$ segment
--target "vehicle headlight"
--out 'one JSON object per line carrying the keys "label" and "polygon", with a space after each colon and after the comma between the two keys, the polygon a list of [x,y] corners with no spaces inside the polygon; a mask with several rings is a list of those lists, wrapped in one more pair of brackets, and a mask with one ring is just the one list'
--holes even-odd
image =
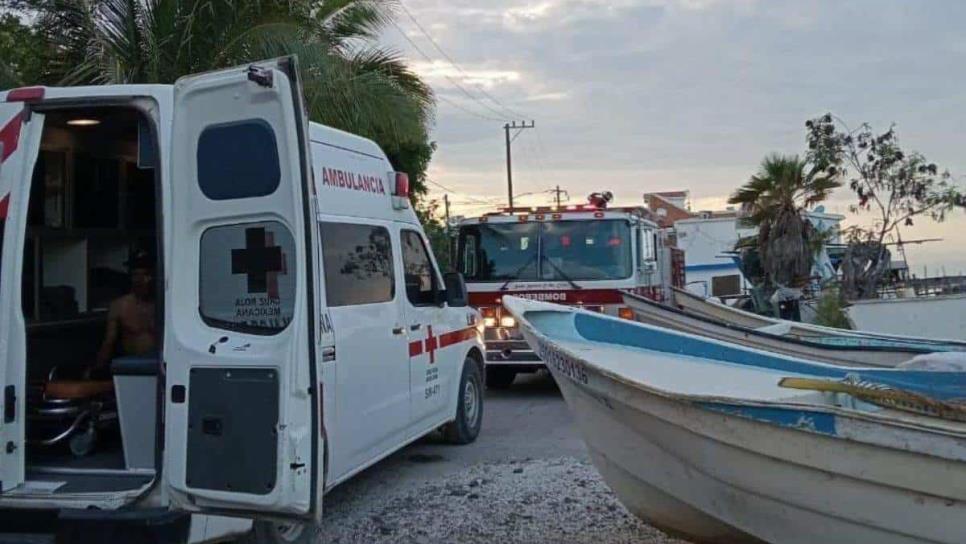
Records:
{"label": "vehicle headlight", "polygon": [[500,320],[500,326],[506,328],[511,328],[516,325],[515,318],[511,316],[503,316]]}
{"label": "vehicle headlight", "polygon": [[497,323],[497,321],[495,317],[485,317],[483,320],[484,326],[489,328],[496,327]]}

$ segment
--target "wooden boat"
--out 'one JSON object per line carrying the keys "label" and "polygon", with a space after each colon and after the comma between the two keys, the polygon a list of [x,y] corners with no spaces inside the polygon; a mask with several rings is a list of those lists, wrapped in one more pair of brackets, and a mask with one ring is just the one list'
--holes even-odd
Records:
{"label": "wooden boat", "polygon": [[684,289],[674,288],[673,302],[686,312],[703,316],[731,324],[781,335],[831,345],[847,345],[864,347],[877,346],[906,346],[912,344],[924,344],[937,347],[936,351],[966,351],[966,342],[954,339],[938,339],[860,330],[847,330],[789,321],[763,316],[749,312],[708,299],[703,298]]}
{"label": "wooden boat", "polygon": [[966,339],[966,295],[953,295],[919,296],[851,301],[849,306],[845,310],[854,327],[860,330],[884,334],[909,334],[934,339],[952,339],[961,340]]}
{"label": "wooden boat", "polygon": [[[603,477],[630,511],[660,528],[699,543],[787,543],[844,542],[860,544],[966,543],[966,422],[962,407],[951,400],[966,397],[966,373],[883,369],[848,368],[805,361],[577,309],[506,296],[502,303],[516,318],[527,341],[539,353],[556,380]],[[840,392],[802,390],[797,387],[814,388]]]}
{"label": "wooden boat", "polygon": [[691,314],[632,293],[623,292],[624,304],[631,308],[637,320],[648,324],[734,343],[749,347],[819,362],[852,366],[894,367],[920,354],[934,351],[927,345],[896,346],[878,346],[830,345],[789,336],[783,336],[731,324],[696,314]]}

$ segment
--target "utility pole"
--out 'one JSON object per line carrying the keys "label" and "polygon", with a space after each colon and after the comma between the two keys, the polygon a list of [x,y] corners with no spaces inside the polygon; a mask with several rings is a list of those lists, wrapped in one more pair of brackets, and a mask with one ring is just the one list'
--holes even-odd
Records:
{"label": "utility pole", "polygon": [[555,193],[556,206],[558,209],[561,205],[561,194],[567,194],[569,199],[569,193],[565,190],[560,189],[558,184],[555,189],[551,191]]}
{"label": "utility pole", "polygon": [[[513,208],[512,166],[511,155],[511,143],[523,129],[535,128],[535,124],[532,119],[528,125],[525,120],[518,125],[516,121],[504,125],[506,144],[506,159],[507,171],[508,197],[509,207]],[[512,139],[510,133],[511,129],[518,130]]]}
{"label": "utility pole", "polygon": [[447,192],[443,198],[444,202],[445,224],[445,232],[447,243],[447,253],[450,265],[452,267],[454,262],[453,257],[452,239],[450,229],[450,204]]}

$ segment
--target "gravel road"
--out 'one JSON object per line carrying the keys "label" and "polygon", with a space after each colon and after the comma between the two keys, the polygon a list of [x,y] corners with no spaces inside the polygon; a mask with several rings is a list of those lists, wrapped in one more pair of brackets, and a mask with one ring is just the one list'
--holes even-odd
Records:
{"label": "gravel road", "polygon": [[324,529],[327,542],[344,544],[404,542],[529,543],[682,543],[645,524],[627,512],[602,481],[591,462],[564,403],[549,375],[524,376],[508,391],[489,391],[484,413],[484,426],[477,443],[460,447],[444,445],[439,437],[429,437],[399,452],[332,491],[326,498]]}

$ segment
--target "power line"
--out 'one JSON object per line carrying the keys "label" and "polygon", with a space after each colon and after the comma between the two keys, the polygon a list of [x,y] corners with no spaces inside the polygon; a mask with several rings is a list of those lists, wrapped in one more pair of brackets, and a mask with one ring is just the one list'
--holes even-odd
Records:
{"label": "power line", "polygon": [[495,202],[490,202],[477,198],[461,194],[461,192],[455,190],[431,179],[426,177],[426,181],[431,184],[450,193],[461,196],[461,198],[469,202],[477,203],[483,205],[492,206],[496,204]]}
{"label": "power line", "polygon": [[[402,1],[400,0],[399,4],[403,11],[414,24],[440,54],[455,68],[466,78],[470,80],[470,75],[446,52],[408,9]],[[510,113],[509,117],[525,118],[527,116],[510,108],[489,93],[480,85],[474,83],[474,87],[485,97],[506,111],[502,114]]]}
{"label": "power line", "polygon": [[502,120],[498,118],[491,116],[485,115],[469,109],[452,100],[449,99],[442,95],[437,94],[436,97],[446,103],[464,112],[473,116],[484,120],[501,122]]}
{"label": "power line", "polygon": [[[505,114],[497,110],[484,102],[464,88],[457,80],[446,74],[441,75],[470,99],[500,117],[491,117],[480,114],[479,116],[487,118],[490,120],[501,121]],[[433,59],[415,43],[395,21],[389,20],[393,26],[408,43],[428,62],[433,63]]]}

